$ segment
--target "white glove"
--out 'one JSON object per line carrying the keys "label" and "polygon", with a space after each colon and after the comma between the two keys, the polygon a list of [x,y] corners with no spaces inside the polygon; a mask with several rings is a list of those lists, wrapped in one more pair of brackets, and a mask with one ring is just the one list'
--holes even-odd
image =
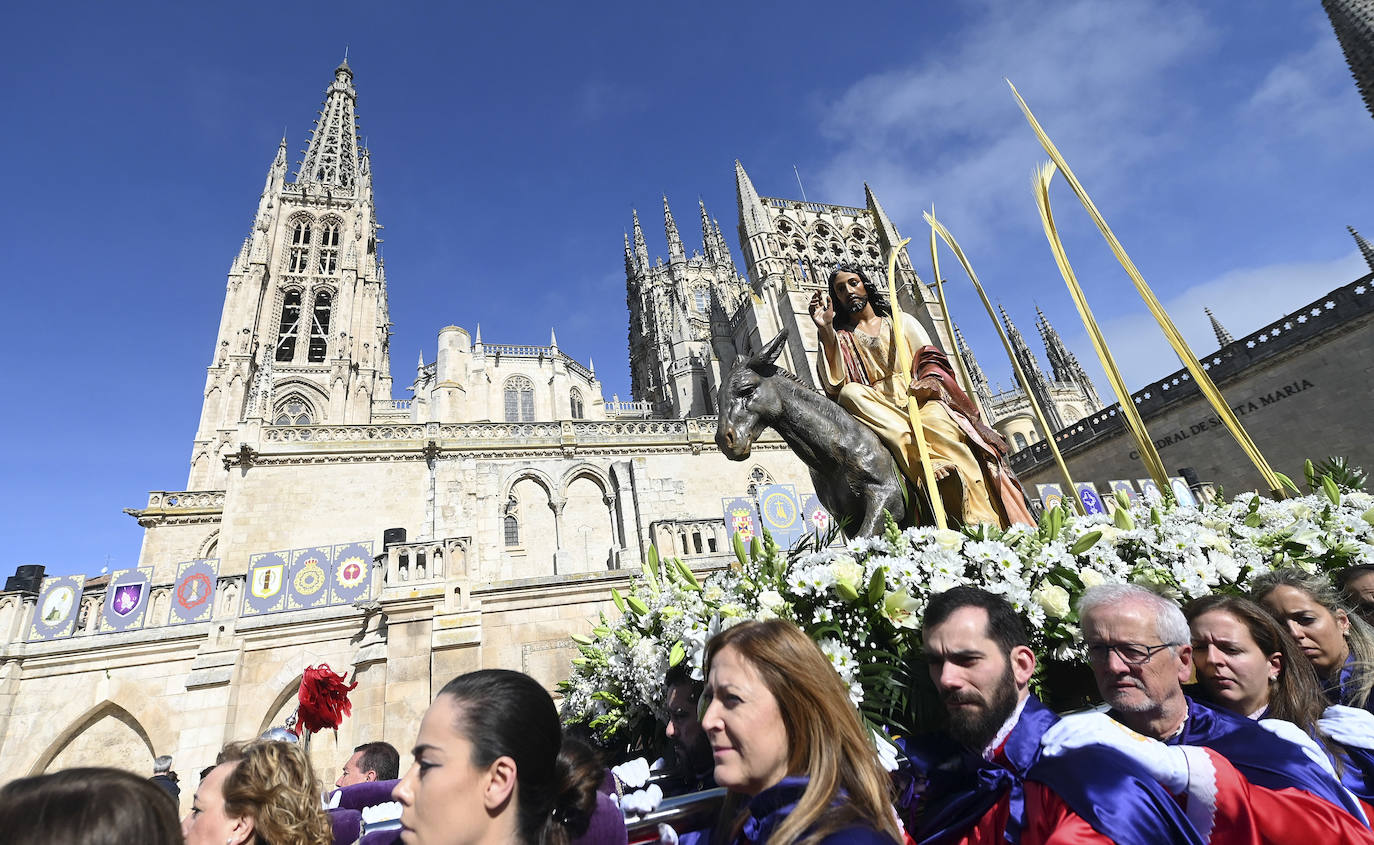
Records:
{"label": "white glove", "polygon": [[645,789],[625,794],[620,803],[623,814],[628,817],[633,816],[643,816],[654,811],[661,804],[663,797],[662,790],[656,783]]}
{"label": "white glove", "polygon": [[1362,709],[1339,705],[1332,705],[1327,707],[1317,722],[1317,726],[1320,731],[1338,742],[1349,746],[1367,749],[1374,749],[1374,714]]}
{"label": "white glove", "polygon": [[1186,791],[1189,784],[1189,768],[1187,756],[1182,746],[1171,746],[1137,733],[1102,713],[1083,713],[1066,716],[1048,730],[1042,738],[1044,753],[1051,756],[1061,756],[1077,748],[1092,745],[1106,746],[1119,752],[1137,762],[1171,794],[1178,795]]}
{"label": "white glove", "polygon": [[634,759],[613,767],[611,770],[614,776],[627,788],[636,789],[644,785],[649,778],[650,768],[646,759],[641,757]]}
{"label": "white glove", "polygon": [[679,841],[679,836],[676,830],[668,824],[658,824],[658,845],[676,845]]}

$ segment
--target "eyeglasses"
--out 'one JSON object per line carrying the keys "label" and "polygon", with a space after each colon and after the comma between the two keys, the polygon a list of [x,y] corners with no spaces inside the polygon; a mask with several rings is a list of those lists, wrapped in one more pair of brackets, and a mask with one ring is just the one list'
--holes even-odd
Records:
{"label": "eyeglasses", "polygon": [[1087,645],[1088,662],[1101,665],[1108,662],[1109,654],[1115,652],[1127,665],[1141,665],[1147,663],[1157,652],[1171,647],[1170,643],[1151,646],[1135,643],[1123,643],[1115,644],[1093,643]]}

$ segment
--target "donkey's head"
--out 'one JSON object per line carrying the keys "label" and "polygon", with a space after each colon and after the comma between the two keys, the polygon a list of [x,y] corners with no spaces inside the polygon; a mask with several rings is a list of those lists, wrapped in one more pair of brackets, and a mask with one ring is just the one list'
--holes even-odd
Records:
{"label": "donkey's head", "polygon": [[778,369],[774,363],[787,339],[788,331],[784,329],[757,354],[737,358],[718,397],[719,416],[716,440],[719,449],[731,460],[744,460],[749,456],[752,444],[760,432],[781,414],[783,402],[778,390]]}

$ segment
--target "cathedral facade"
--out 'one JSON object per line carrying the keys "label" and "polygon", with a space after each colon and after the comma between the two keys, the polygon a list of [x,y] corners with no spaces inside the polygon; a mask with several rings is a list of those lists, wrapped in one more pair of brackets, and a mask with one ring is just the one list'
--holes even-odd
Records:
{"label": "cathedral facade", "polygon": [[[605,397],[593,363],[573,360],[551,335],[547,344],[487,342],[478,326],[441,328],[433,355],[421,354],[406,397],[394,396],[386,270],[381,258],[369,152],[358,143],[353,72],[346,62],[336,69],[301,165],[291,174],[284,139],[271,160],[248,235],[231,261],[184,485],[167,484],[128,512],[145,530],[137,566],[149,573],[146,613],[139,627],[110,633],[99,620],[113,584],[98,577],[77,588],[71,634],[43,640],[29,636],[39,611],[33,588],[0,591],[0,750],[6,779],[79,764],[116,765],[150,774],[153,756],[169,754],[187,784],[227,741],[250,737],[287,720],[304,667],[325,663],[357,680],[353,712],[338,733],[315,736],[310,755],[326,782],[356,744],[379,739],[407,749],[434,691],[459,672],[485,667],[521,669],[553,688],[577,653],[572,635],[589,632],[615,586],[625,587],[652,547],[701,570],[732,560],[720,502],[776,483],[811,492],[808,471],[772,432],[764,433],[747,461],[727,461],[714,445],[717,394],[734,359],[789,331],[781,363],[812,387],[817,340],[806,304],[839,258],[859,264],[876,282],[886,279],[884,255],[900,236],[870,191],[865,209],[760,196],[741,164],[735,170],[744,272],[738,270],[719,223],[700,206],[702,247],[689,256],[666,199],[663,214],[669,259],[652,262],[637,213],[625,240],[632,398]],[[259,590],[248,576],[263,554],[368,542],[376,556],[367,601],[249,613]],[[956,349],[956,332],[904,254],[898,262],[899,301],[942,347]],[[202,618],[178,624],[176,586],[188,562],[214,562],[212,599]],[[1054,379],[1041,378],[1051,399],[1082,374],[1050,353]],[[970,388],[992,410],[1000,398],[978,374]]]}

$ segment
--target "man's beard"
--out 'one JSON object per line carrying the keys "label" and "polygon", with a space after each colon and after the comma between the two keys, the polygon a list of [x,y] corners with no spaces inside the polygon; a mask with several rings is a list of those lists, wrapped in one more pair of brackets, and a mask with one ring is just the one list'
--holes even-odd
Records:
{"label": "man's beard", "polygon": [[847,311],[851,316],[860,312],[868,305],[868,296],[860,294],[855,294],[851,296],[846,305]]}
{"label": "man's beard", "polygon": [[[949,733],[968,748],[980,751],[990,743],[1016,708],[1018,695],[1012,668],[1009,664],[1004,674],[999,680],[990,701],[975,691],[953,692],[942,696],[947,708],[949,717]],[[957,703],[970,703],[981,706],[948,710],[949,705]]]}

